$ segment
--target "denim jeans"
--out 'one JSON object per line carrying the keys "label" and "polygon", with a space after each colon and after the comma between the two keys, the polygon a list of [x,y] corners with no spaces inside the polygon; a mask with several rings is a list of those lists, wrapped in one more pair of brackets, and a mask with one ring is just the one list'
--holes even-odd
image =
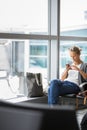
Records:
{"label": "denim jeans", "polygon": [[76,93],[80,92],[80,89],[77,84],[76,84],[72,82],[66,81],[62,81],[58,79],[53,79],[55,80],[52,80],[48,89],[48,104],[57,104],[58,102],[58,97],[61,96],[65,95],[66,94],[74,94],[72,93],[78,94]]}

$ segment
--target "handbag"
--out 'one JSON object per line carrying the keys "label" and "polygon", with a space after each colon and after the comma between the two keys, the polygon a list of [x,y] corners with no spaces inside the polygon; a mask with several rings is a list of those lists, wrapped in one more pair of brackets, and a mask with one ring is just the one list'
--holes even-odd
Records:
{"label": "handbag", "polygon": [[43,96],[43,89],[42,78],[42,74],[40,73],[34,73],[29,72],[25,73],[28,75],[26,75],[27,79],[27,83],[28,93],[28,97],[36,97]]}

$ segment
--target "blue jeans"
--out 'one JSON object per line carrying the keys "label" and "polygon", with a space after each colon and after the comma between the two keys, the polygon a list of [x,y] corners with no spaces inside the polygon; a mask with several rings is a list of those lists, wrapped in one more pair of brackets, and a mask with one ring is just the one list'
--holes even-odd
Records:
{"label": "blue jeans", "polygon": [[58,97],[61,96],[68,94],[74,94],[72,93],[78,94],[76,93],[80,92],[80,89],[77,84],[76,84],[72,82],[66,81],[62,81],[58,79],[53,79],[55,80],[52,80],[48,89],[48,104],[57,104],[58,102]]}

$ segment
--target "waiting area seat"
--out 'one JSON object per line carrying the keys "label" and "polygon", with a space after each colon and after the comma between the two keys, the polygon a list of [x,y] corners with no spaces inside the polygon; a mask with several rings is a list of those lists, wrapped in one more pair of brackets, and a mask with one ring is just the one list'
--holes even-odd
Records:
{"label": "waiting area seat", "polygon": [[66,94],[68,95],[60,96],[59,100],[60,98],[60,104],[63,105],[74,105],[77,110],[79,109],[86,108],[87,106],[87,102],[85,105],[84,102],[85,97],[83,96],[81,96],[73,94]]}
{"label": "waiting area seat", "polygon": [[82,84],[81,85],[82,91],[77,94],[69,94],[62,96],[62,101],[61,99],[62,104],[65,104],[65,99],[68,99],[68,104],[72,103],[71,104],[73,103],[76,107],[76,109],[79,109],[79,105],[81,109],[81,106],[84,107],[87,105],[87,82]]}
{"label": "waiting area seat", "polygon": [[[59,102],[58,100],[59,104],[64,105],[73,105],[77,108],[76,109],[82,108],[87,106],[87,82],[82,83],[79,87],[81,88],[81,91],[77,94],[68,94],[61,96],[59,96]],[[50,86],[50,81],[49,84]],[[79,108],[79,106],[80,106],[80,107]]]}

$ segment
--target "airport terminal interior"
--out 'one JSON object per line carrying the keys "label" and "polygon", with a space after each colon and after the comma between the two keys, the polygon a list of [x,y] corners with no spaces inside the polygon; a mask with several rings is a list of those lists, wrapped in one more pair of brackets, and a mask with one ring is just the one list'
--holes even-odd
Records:
{"label": "airport terminal interior", "polygon": [[[67,49],[73,46],[79,46],[81,49],[81,57],[82,61],[87,62],[87,1],[85,0],[31,0],[0,0],[0,102],[4,101],[8,103],[17,104],[23,103],[28,105],[33,103],[37,105],[38,104],[48,105],[48,90],[51,80],[56,79],[60,79],[63,72],[65,68],[66,64],[71,64],[71,57],[70,59]],[[79,130],[81,130],[81,122],[83,117],[87,112],[87,103],[84,104],[84,97],[69,97],[63,96],[65,97],[59,96],[59,102],[58,106],[66,105],[70,106],[74,106],[76,114],[76,118],[79,126]],[[30,79],[27,78],[29,73],[37,74],[41,74],[41,79],[43,95],[31,97],[29,91],[31,88]],[[78,107],[76,102],[78,99]],[[4,119],[3,113],[2,115],[3,119]],[[24,130],[23,128],[20,130]],[[1,129],[4,130],[6,129]]]}

